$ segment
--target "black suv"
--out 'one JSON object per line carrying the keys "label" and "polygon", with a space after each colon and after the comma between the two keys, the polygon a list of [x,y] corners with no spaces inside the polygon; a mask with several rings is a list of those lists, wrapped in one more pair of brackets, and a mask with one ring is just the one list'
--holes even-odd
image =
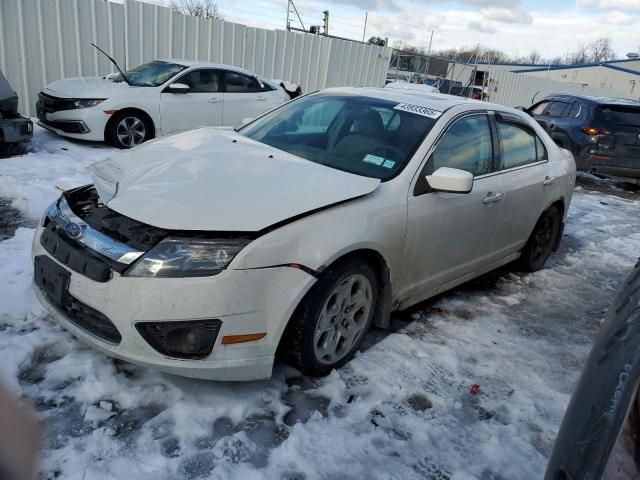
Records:
{"label": "black suv", "polygon": [[526,109],[545,129],[558,145],[572,152],[576,161],[577,169],[603,176],[619,178],[632,183],[640,184],[640,102],[626,99],[568,95],[552,95]]}

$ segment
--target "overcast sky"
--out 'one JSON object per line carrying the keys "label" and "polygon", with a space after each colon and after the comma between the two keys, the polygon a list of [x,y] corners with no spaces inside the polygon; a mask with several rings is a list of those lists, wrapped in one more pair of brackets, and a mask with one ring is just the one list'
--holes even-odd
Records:
{"label": "overcast sky", "polygon": [[[599,37],[609,37],[618,56],[623,58],[626,53],[640,49],[640,0],[454,0],[448,1],[421,0],[297,0],[296,4],[305,26],[322,23],[322,10],[330,10],[330,34],[362,40],[365,12],[370,12],[365,37],[376,35],[394,40],[402,40],[417,46],[428,46],[431,29],[435,30],[432,49],[439,49],[480,44],[505,51],[509,54],[525,56],[534,49],[544,57],[563,56],[569,50],[575,49],[579,42],[587,43]],[[286,20],[287,0],[218,0],[219,9],[226,19],[268,28],[284,28]]]}

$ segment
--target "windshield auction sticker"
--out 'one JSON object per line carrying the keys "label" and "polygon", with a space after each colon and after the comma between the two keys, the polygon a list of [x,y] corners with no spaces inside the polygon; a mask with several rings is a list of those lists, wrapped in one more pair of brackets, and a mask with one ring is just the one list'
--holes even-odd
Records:
{"label": "windshield auction sticker", "polygon": [[400,103],[393,108],[396,110],[403,111],[412,113],[424,116],[430,118],[435,119],[439,118],[442,114],[442,112],[426,107],[412,104]]}

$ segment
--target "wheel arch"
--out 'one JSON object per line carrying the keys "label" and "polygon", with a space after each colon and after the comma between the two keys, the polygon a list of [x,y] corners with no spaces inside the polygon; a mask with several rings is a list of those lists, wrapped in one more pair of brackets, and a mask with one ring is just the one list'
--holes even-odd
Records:
{"label": "wheel arch", "polygon": [[390,317],[392,300],[391,277],[389,267],[384,257],[379,251],[369,248],[360,248],[343,254],[334,260],[326,267],[321,270],[323,271],[338,263],[353,259],[360,259],[372,266],[377,276],[378,282],[378,295],[373,322],[376,327],[383,328],[388,328],[390,323]]}
{"label": "wheel arch", "polygon": [[152,117],[149,113],[142,109],[137,107],[124,107],[126,108],[119,109],[113,114],[111,116],[106,125],[105,124],[104,134],[105,140],[107,137],[107,133],[109,129],[113,124],[114,119],[118,115],[122,113],[136,113],[143,117],[146,122],[151,126],[151,135],[149,140],[156,137],[156,126],[154,121]]}
{"label": "wheel arch", "polygon": [[[381,253],[371,248],[358,248],[341,254],[316,271],[316,277],[320,276],[329,269],[340,263],[355,259],[360,259],[364,261],[373,268],[378,280],[378,294],[373,321],[373,325],[380,328],[388,328],[390,323],[390,317],[392,302],[390,273],[387,262]],[[285,325],[281,328],[279,336],[277,340],[277,350],[279,351],[283,345],[285,333],[305,298],[309,293],[309,289],[300,298],[288,318]]]}

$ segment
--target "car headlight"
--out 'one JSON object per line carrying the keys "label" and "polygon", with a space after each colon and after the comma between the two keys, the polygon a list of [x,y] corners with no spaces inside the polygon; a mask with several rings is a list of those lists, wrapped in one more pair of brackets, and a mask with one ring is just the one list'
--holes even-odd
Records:
{"label": "car headlight", "polygon": [[246,239],[210,239],[184,238],[167,238],[158,244],[137,261],[131,269],[123,275],[133,277],[198,277],[215,275],[224,269],[250,240]]}
{"label": "car headlight", "polygon": [[88,108],[93,107],[101,103],[107,99],[78,99],[73,101],[74,108]]}

